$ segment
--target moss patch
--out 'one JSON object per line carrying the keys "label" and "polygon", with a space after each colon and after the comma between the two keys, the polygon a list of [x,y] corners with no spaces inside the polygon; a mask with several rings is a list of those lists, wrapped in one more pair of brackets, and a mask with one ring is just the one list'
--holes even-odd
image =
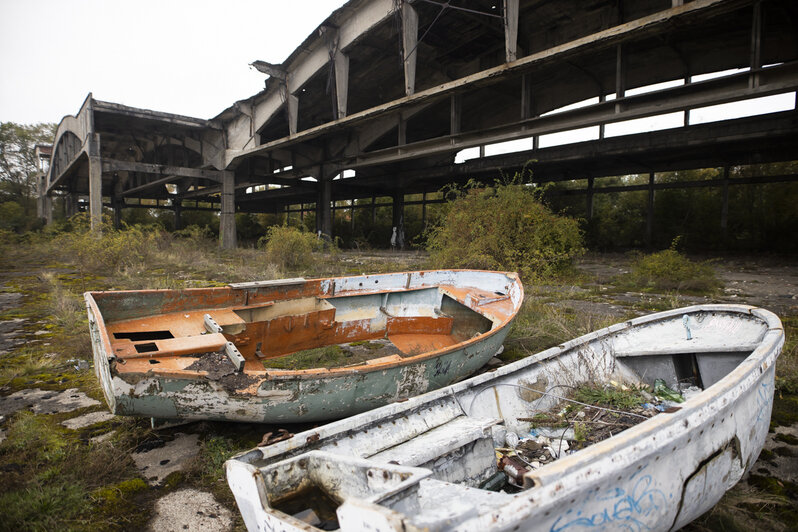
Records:
{"label": "moss patch", "polygon": [[789,434],[785,434],[779,433],[773,438],[777,441],[785,443],[791,445],[798,445],[798,438]]}
{"label": "moss patch", "polygon": [[788,394],[777,394],[774,399],[771,421],[777,426],[789,426],[798,423],[798,395]]}

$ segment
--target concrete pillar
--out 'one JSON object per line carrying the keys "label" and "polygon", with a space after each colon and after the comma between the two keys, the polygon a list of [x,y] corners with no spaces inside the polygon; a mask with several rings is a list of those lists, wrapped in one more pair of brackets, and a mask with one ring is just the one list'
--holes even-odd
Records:
{"label": "concrete pillar", "polygon": [[336,118],[343,118],[347,116],[348,91],[349,69],[349,59],[348,55],[336,50],[334,54],[335,88]]}
{"label": "concrete pillar", "polygon": [[102,178],[101,159],[98,157],[89,157],[89,201],[90,223],[92,232],[100,233],[102,224]]}
{"label": "concrete pillar", "polygon": [[397,142],[398,146],[402,146],[406,144],[407,123],[403,117],[400,112],[398,117],[397,138]]}
{"label": "concrete pillar", "polygon": [[593,204],[594,182],[594,177],[588,177],[587,189],[586,198],[586,218],[590,221],[593,217]]}
{"label": "concrete pillar", "polygon": [[426,229],[427,225],[426,220],[427,222],[427,193],[423,191],[422,198],[422,229]]}
{"label": "concrete pillar", "polygon": [[46,225],[51,225],[53,222],[53,198],[48,194],[44,194],[44,217]]}
{"label": "concrete pillar", "polygon": [[90,137],[87,148],[89,159],[89,202],[90,224],[92,232],[100,233],[102,228],[102,160],[100,154],[100,135],[95,133]]}
{"label": "concrete pillar", "polygon": [[73,192],[68,192],[64,197],[64,209],[66,218],[70,218],[78,213],[78,195]]}
{"label": "concrete pillar", "polygon": [[455,135],[461,133],[462,113],[462,95],[458,94],[453,94],[450,99],[450,134]]}
{"label": "concrete pillar", "polygon": [[404,231],[403,222],[404,200],[404,193],[401,191],[396,191],[393,193],[392,210],[392,228],[391,247],[395,249],[404,249]]}
{"label": "concrete pillar", "polygon": [[645,240],[647,248],[651,248],[653,243],[653,233],[654,211],[654,187],[655,173],[650,171],[649,178],[647,211],[646,229]]}
{"label": "concrete pillar", "polygon": [[173,200],[174,222],[174,229],[179,230],[183,229],[182,216],[182,200]]}
{"label": "concrete pillar", "polygon": [[235,249],[237,244],[236,239],[235,214],[234,179],[234,172],[222,172],[221,212],[220,215],[220,244],[223,249]]}
{"label": "concrete pillar", "polygon": [[123,201],[115,197],[112,197],[111,200],[113,212],[113,226],[115,230],[119,230],[121,227],[121,213],[123,205]]}
{"label": "concrete pillar", "polygon": [[532,87],[532,80],[530,74],[524,74],[521,79],[521,118],[526,119],[531,118],[533,114]]}
{"label": "concrete pillar", "polygon": [[762,6],[759,0],[753,6],[751,35],[750,62],[751,74],[749,77],[749,88],[758,88],[760,81],[760,75],[757,70],[762,67],[761,54],[762,16]]}
{"label": "concrete pillar", "polygon": [[504,0],[504,25],[505,41],[506,61],[509,62],[515,61],[517,57],[517,42],[518,24],[519,0]]}
{"label": "concrete pillar", "polygon": [[[616,69],[615,90],[616,100],[618,100],[625,96],[626,82],[626,66],[627,60],[625,51],[622,44],[618,44],[616,47]],[[620,113],[622,109],[621,103],[616,103],[615,108],[615,113]]]}
{"label": "concrete pillar", "polygon": [[722,234],[725,240],[728,235],[728,211],[729,189],[729,167],[724,167],[723,172],[722,199],[721,214],[721,218],[720,222]]}
{"label": "concrete pillar", "polygon": [[296,134],[298,125],[298,97],[288,92],[287,85],[283,82],[280,86],[281,95],[285,104],[286,114],[289,130],[289,134],[292,135]]}
{"label": "concrete pillar", "polygon": [[332,199],[332,175],[323,177],[318,183],[318,200],[316,206],[316,223],[317,231],[331,239],[333,226],[331,205]]}
{"label": "concrete pillar", "polygon": [[410,3],[405,1],[402,5],[403,59],[406,95],[412,95],[415,91],[416,63],[418,38],[418,15],[415,9]]}

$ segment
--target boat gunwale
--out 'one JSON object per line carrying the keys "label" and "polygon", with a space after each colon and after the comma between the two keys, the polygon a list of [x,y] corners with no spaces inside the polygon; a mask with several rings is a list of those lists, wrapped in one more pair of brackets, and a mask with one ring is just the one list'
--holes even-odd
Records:
{"label": "boat gunwale", "polygon": [[[306,279],[303,284],[317,283],[320,287],[340,279],[354,279],[366,277],[408,275],[408,283],[412,274],[424,275],[438,273],[473,273],[502,275],[519,288],[518,303],[513,305],[513,311],[488,331],[468,339],[443,348],[381,363],[371,364],[363,363],[355,365],[330,368],[312,368],[301,370],[263,369],[243,369],[242,374],[269,381],[302,380],[333,378],[349,375],[365,374],[419,363],[446,355],[458,350],[465,349],[483,341],[503,330],[514,320],[524,303],[525,293],[519,275],[515,272],[467,269],[440,269],[369,274],[353,276]],[[107,353],[112,353],[108,331],[94,296],[104,294],[146,294],[214,291],[218,293],[225,292],[246,291],[248,288],[234,288],[228,285],[223,287],[172,289],[160,289],[105,291],[89,291],[84,294],[84,298],[96,314],[101,317],[98,324]],[[427,288],[441,287],[441,283],[411,288],[368,290],[350,290],[336,294],[312,296],[325,300],[337,297],[346,297],[384,293],[403,292]],[[146,374],[159,377],[190,380],[208,377],[208,372],[179,369],[164,370],[151,368]],[[110,366],[112,358],[106,356],[103,363]],[[277,284],[266,288],[278,289],[282,286]]]}
{"label": "boat gunwale", "polygon": [[[643,316],[594,331],[521,360],[460,382],[411,398],[404,402],[391,404],[299,433],[287,440],[263,447],[257,447],[234,456],[230,460],[249,464],[264,461],[268,464],[300,454],[309,440],[321,444],[326,440],[334,441],[335,437],[358,431],[376,422],[385,422],[428,405],[489,384],[527,367],[557,356],[573,348],[630,328],[683,315],[704,312],[722,312],[753,316],[763,321],[767,328],[756,349],[726,376],[685,402],[678,412],[654,416],[614,436],[546,465],[529,477],[535,480],[535,487],[515,495],[522,500],[519,507],[502,513],[508,515],[523,510],[530,501],[539,506],[547,501],[558,499],[568,492],[585,487],[579,482],[564,482],[563,478],[595,465],[597,457],[620,456],[621,460],[608,460],[601,475],[619,471],[668,445],[668,438],[661,438],[657,445],[646,449],[633,448],[636,442],[669,426],[675,426],[692,417],[702,415],[702,407],[721,398],[732,396],[725,404],[719,405],[713,415],[723,408],[728,408],[774,364],[784,342],[784,331],[778,316],[765,309],[746,305],[724,304],[700,304]],[[540,488],[559,486],[556,496],[549,497],[546,490]],[[688,422],[691,430],[697,425]]]}

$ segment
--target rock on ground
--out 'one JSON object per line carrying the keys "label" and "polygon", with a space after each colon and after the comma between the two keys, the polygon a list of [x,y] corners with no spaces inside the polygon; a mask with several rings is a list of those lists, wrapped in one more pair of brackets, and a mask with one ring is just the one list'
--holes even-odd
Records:
{"label": "rock on ground", "polygon": [[79,416],[65,420],[61,424],[69,429],[76,430],[113,419],[115,416],[109,412],[105,411],[98,411],[96,412],[92,412]]}
{"label": "rock on ground", "polygon": [[155,517],[150,521],[149,530],[153,532],[226,532],[232,529],[233,522],[231,512],[217,501],[212,494],[192,489],[181,489],[165,496],[156,502],[155,509]]}
{"label": "rock on ground", "polygon": [[199,453],[199,435],[178,433],[173,440],[160,447],[143,452],[133,453],[132,458],[144,477],[152,485],[158,485],[172,472],[180,471],[186,464]]}
{"label": "rock on ground", "polygon": [[30,408],[37,414],[47,414],[67,412],[90,406],[100,405],[99,401],[92,399],[76,388],[72,388],[59,392],[42,390],[37,388],[20,391],[5,397],[0,397],[0,414],[7,415],[23,409]]}

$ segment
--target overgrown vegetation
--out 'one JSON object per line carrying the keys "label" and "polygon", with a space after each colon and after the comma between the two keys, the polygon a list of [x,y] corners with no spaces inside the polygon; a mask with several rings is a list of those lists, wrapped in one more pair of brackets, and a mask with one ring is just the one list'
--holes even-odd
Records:
{"label": "overgrown vegetation", "polygon": [[440,223],[431,229],[426,237],[433,264],[438,267],[484,269],[518,271],[526,281],[542,280],[561,273],[571,265],[573,259],[584,251],[578,222],[574,219],[556,214],[540,201],[533,189],[526,185],[513,182],[507,184],[499,183],[492,187],[480,188],[472,185],[452,192],[455,197],[448,205]]}
{"label": "overgrown vegetation", "polygon": [[620,279],[620,285],[631,285],[647,291],[657,290],[664,291],[670,291],[675,290],[683,292],[700,293],[709,293],[721,287],[721,283],[717,277],[713,268],[708,262],[696,262],[692,261],[676,250],[677,240],[668,249],[650,254],[634,253],[631,265],[631,271],[626,279]]}
{"label": "overgrown vegetation", "polygon": [[273,226],[268,229],[267,234],[258,241],[258,246],[265,250],[267,260],[284,270],[299,270],[307,268],[313,263],[313,253],[321,251],[326,247],[330,250],[334,249],[334,244],[325,245],[325,241],[315,234],[298,227],[284,225],[282,226]]}

